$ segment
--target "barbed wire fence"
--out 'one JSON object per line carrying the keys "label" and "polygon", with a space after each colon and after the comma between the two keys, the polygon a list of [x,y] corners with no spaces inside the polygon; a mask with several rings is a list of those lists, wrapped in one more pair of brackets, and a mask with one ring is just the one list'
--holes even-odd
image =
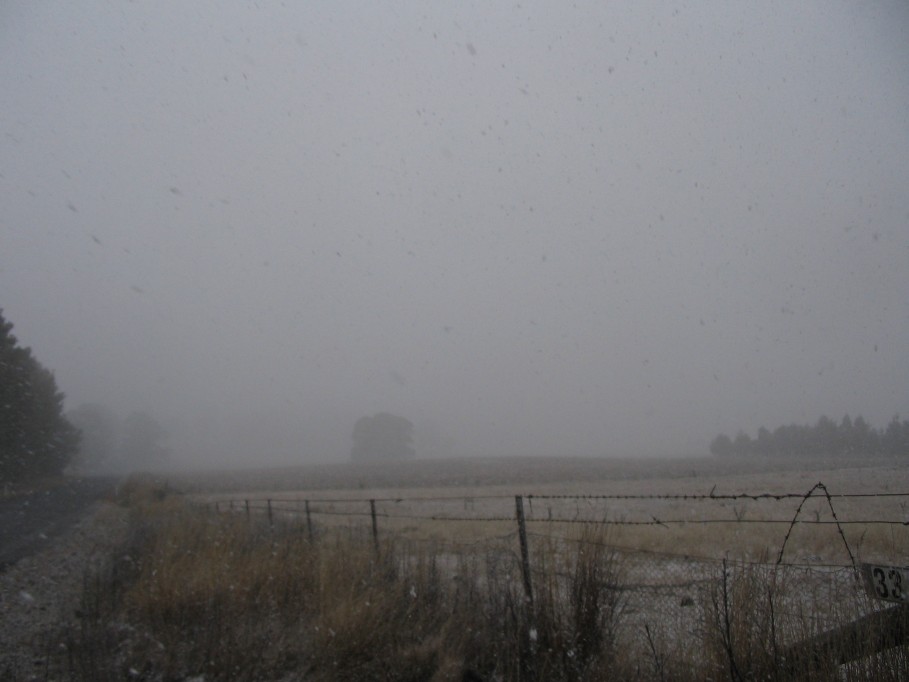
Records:
{"label": "barbed wire fence", "polygon": [[[270,527],[283,521],[295,521],[311,540],[332,529],[345,528],[370,536],[378,553],[383,542],[404,542],[427,547],[437,555],[481,557],[513,572],[531,605],[542,573],[538,557],[567,555],[596,548],[603,551],[620,571],[611,587],[621,593],[623,617],[637,634],[645,633],[651,647],[661,631],[679,633],[703,623],[710,596],[734,574],[758,576],[774,584],[787,583],[796,596],[777,606],[781,615],[812,622],[813,632],[844,623],[843,616],[882,611],[888,604],[868,599],[859,576],[858,562],[867,534],[890,534],[890,555],[871,554],[876,561],[907,562],[909,547],[909,492],[832,493],[820,482],[806,492],[671,494],[617,494],[587,495],[555,494],[362,497],[268,497],[222,498],[211,503],[216,510],[265,519]],[[821,613],[810,607],[822,602],[837,607]]]}

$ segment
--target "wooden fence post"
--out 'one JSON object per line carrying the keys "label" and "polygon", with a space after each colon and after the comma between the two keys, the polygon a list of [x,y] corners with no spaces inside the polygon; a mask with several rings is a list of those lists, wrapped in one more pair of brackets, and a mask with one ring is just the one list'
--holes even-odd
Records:
{"label": "wooden fence post", "polygon": [[271,499],[267,499],[267,510],[269,526],[273,526],[273,518],[272,503]]}
{"label": "wooden fence post", "polygon": [[802,675],[820,668],[825,664],[844,665],[852,661],[871,656],[896,647],[905,645],[909,640],[909,605],[898,605],[881,611],[873,612],[849,623],[792,645],[785,649],[782,658],[790,672]]}
{"label": "wooden fence post", "polygon": [[310,506],[308,498],[305,502],[305,509],[306,519],[308,534],[308,538],[311,544],[313,541],[313,530],[311,517]]}
{"label": "wooden fence post", "polygon": [[532,610],[533,607],[533,596],[532,583],[529,560],[529,554],[523,503],[523,499],[521,495],[515,495],[516,510],[521,556],[523,581],[526,599]]}
{"label": "wooden fence post", "polygon": [[370,505],[372,525],[372,531],[375,549],[377,556],[379,553],[378,533],[377,522],[375,500],[373,499],[369,499]]}
{"label": "wooden fence post", "polygon": [[536,679],[535,666],[535,659],[537,632],[535,627],[534,604],[525,516],[522,496],[516,495],[515,500],[521,555],[522,572],[526,601],[526,620],[521,637],[521,651],[519,665],[521,674],[519,679]]}
{"label": "wooden fence post", "polygon": [[250,518],[250,512],[249,499],[245,500],[245,509],[247,520],[247,522]]}

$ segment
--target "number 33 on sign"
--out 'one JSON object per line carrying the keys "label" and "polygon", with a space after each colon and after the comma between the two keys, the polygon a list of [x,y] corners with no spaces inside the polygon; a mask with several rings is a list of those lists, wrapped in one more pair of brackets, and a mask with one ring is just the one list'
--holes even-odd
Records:
{"label": "number 33 on sign", "polygon": [[880,599],[905,603],[909,602],[909,568],[885,566],[869,564],[862,564],[861,567],[866,589],[869,595]]}

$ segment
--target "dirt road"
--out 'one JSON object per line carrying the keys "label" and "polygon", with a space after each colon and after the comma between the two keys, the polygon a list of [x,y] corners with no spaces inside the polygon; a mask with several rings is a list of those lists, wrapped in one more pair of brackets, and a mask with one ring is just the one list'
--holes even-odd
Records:
{"label": "dirt road", "polygon": [[76,523],[96,501],[113,491],[117,479],[99,477],[95,478],[73,478],[56,487],[0,501],[0,572],[21,559],[42,549],[48,539],[61,533]]}

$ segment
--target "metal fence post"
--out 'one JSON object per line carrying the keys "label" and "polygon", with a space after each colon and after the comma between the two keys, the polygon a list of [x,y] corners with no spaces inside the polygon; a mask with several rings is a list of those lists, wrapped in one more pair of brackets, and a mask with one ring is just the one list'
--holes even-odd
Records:
{"label": "metal fence post", "polygon": [[375,499],[369,499],[370,505],[372,525],[372,531],[375,549],[377,556],[379,552],[378,534]]}

